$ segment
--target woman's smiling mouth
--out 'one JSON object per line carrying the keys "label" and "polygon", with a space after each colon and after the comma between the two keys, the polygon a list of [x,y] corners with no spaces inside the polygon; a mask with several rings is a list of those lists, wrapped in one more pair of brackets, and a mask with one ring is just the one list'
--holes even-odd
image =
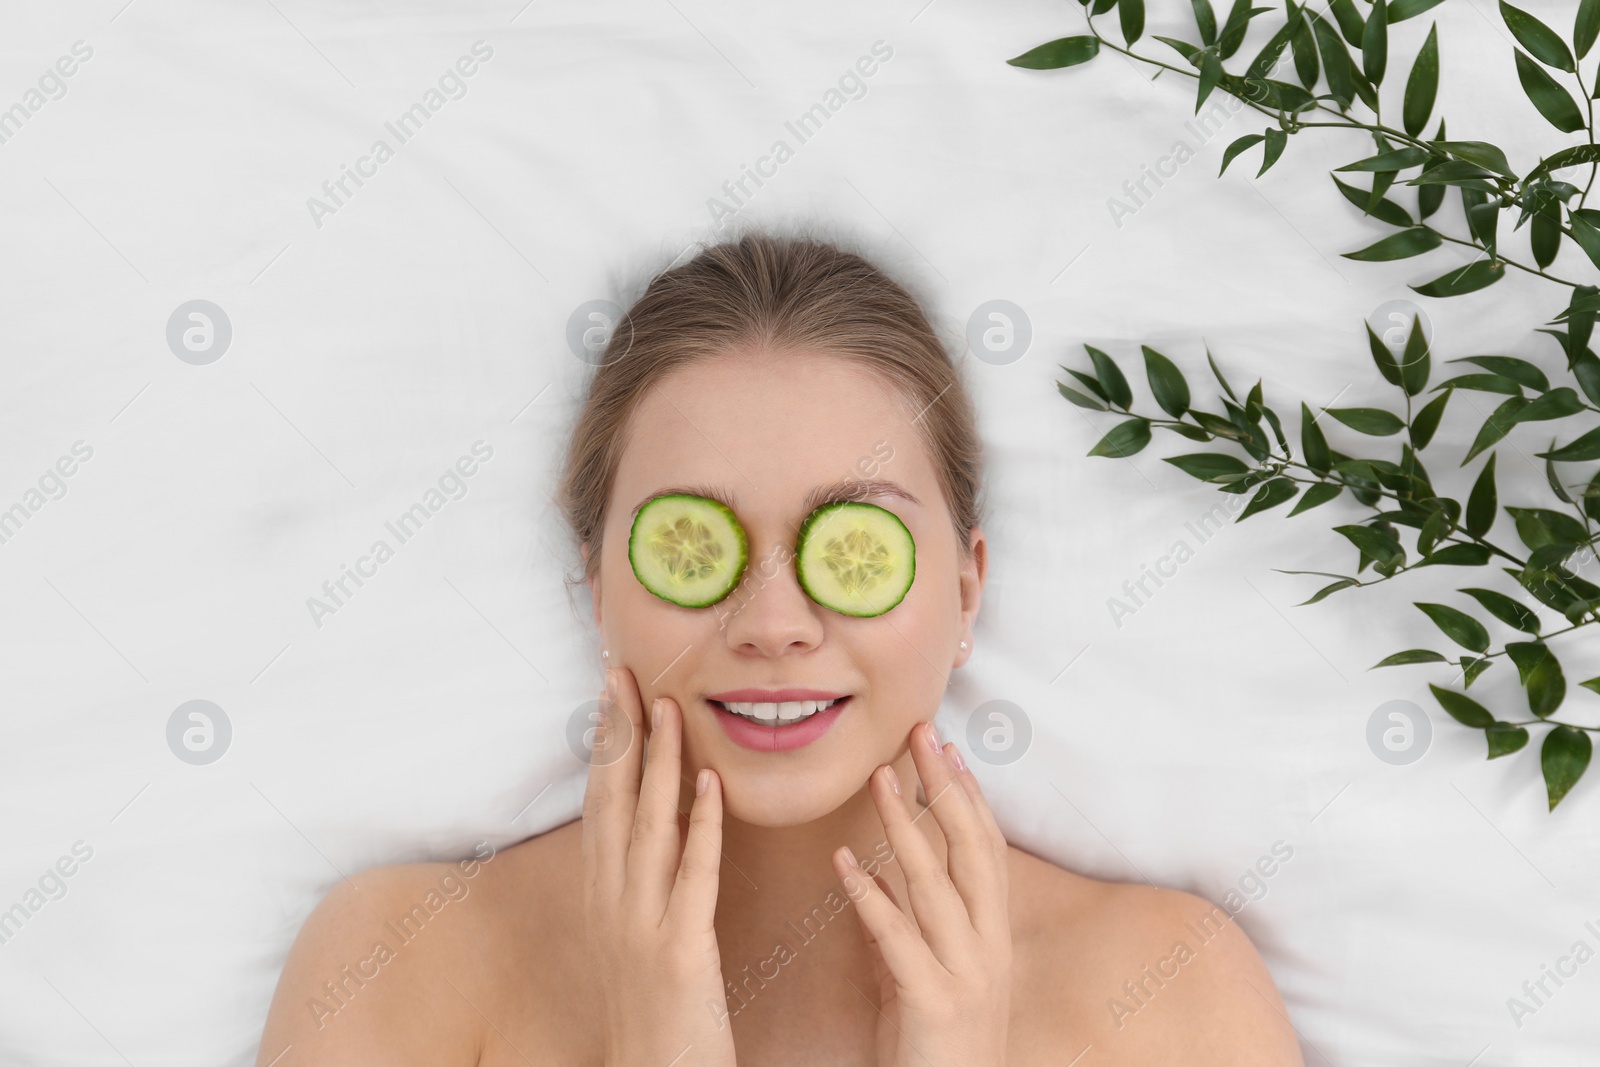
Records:
{"label": "woman's smiling mouth", "polygon": [[828,730],[851,699],[849,695],[839,695],[807,690],[787,690],[764,692],[756,690],[739,690],[706,699],[730,740],[742,747],[758,751],[785,751],[801,747],[817,739]]}

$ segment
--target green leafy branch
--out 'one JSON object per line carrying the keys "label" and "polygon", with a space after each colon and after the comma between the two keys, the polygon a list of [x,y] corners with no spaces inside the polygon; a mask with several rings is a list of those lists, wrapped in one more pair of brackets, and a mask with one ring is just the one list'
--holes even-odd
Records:
{"label": "green leafy branch", "polygon": [[[1222,390],[1219,414],[1194,408],[1187,379],[1170,358],[1141,345],[1150,392],[1165,417],[1134,412],[1131,386],[1112,357],[1086,344],[1093,373],[1062,367],[1075,383],[1056,382],[1063,398],[1083,408],[1126,415],[1088,454],[1121,458],[1143,450],[1157,427],[1191,440],[1241,448],[1251,463],[1228,450],[1166,457],[1166,461],[1228,493],[1254,492],[1236,522],[1297,499],[1290,517],[1349,494],[1374,513],[1360,523],[1332,527],[1358,551],[1354,575],[1336,574],[1304,604],[1427,566],[1485,567],[1498,560],[1517,585],[1513,595],[1476,585],[1457,590],[1519,637],[1493,652],[1489,630],[1470,610],[1428,600],[1414,604],[1461,652],[1453,659],[1432,649],[1410,649],[1385,658],[1374,667],[1443,662],[1457,667],[1466,689],[1502,655],[1516,666],[1531,718],[1500,718],[1467,694],[1429,684],[1437,701],[1455,720],[1485,733],[1488,759],[1518,751],[1530,742],[1529,726],[1549,727],[1539,752],[1551,811],[1590,764],[1594,727],[1553,717],[1566,697],[1568,683],[1551,640],[1600,622],[1600,589],[1568,565],[1580,554],[1593,561],[1600,538],[1600,471],[1569,484],[1564,465],[1600,459],[1600,423],[1538,454],[1559,508],[1500,506],[1493,448],[1519,425],[1600,415],[1600,359],[1589,345],[1600,306],[1600,287],[1548,273],[1566,239],[1577,245],[1592,266],[1600,268],[1600,211],[1583,207],[1600,160],[1591,101],[1600,94],[1600,69],[1587,91],[1579,65],[1600,35],[1600,0],[1580,0],[1570,44],[1541,20],[1501,0],[1501,17],[1522,48],[1513,49],[1519,83],[1536,110],[1556,128],[1588,139],[1557,151],[1520,176],[1499,148],[1484,141],[1446,141],[1443,117],[1434,140],[1421,139],[1436,102],[1440,55],[1436,23],[1418,52],[1404,87],[1400,130],[1383,123],[1379,93],[1387,68],[1389,27],[1437,6],[1443,0],[1361,0],[1329,0],[1332,24],[1307,6],[1286,0],[1286,20],[1241,74],[1226,71],[1256,15],[1272,10],[1236,0],[1220,28],[1209,0],[1190,0],[1201,43],[1157,37],[1189,63],[1189,70],[1132,51],[1143,32],[1144,0],[1081,0],[1090,33],[1053,40],[1007,61],[1020,68],[1053,69],[1086,63],[1104,47],[1198,81],[1196,113],[1215,90],[1230,93],[1278,124],[1228,145],[1219,176],[1241,152],[1263,143],[1261,175],[1281,157],[1291,135],[1312,127],[1360,129],[1373,139],[1376,153],[1336,169],[1332,179],[1344,199],[1397,231],[1345,257],[1377,263],[1418,256],[1451,242],[1478,250],[1478,258],[1411,289],[1431,298],[1460,296],[1486,289],[1513,267],[1571,289],[1566,307],[1540,331],[1559,342],[1575,386],[1553,385],[1534,363],[1505,355],[1473,355],[1445,361],[1469,366],[1428,391],[1433,355],[1420,317],[1413,317],[1403,351],[1397,354],[1367,326],[1368,349],[1383,378],[1401,392],[1403,415],[1380,407],[1302,409],[1298,459],[1258,380],[1241,402],[1207,349],[1207,361]],[[1460,466],[1487,452],[1465,502],[1438,493],[1421,459],[1457,390],[1504,396],[1482,425]],[[1323,414],[1365,437],[1401,437],[1398,457],[1354,456],[1332,448],[1321,425]],[[1529,223],[1530,266],[1504,254],[1498,218],[1518,208],[1514,231]],[[1468,234],[1457,238],[1429,224],[1454,186]],[[1416,217],[1388,195],[1401,175],[1417,168]],[[1499,511],[1509,515],[1522,545],[1511,548],[1488,539]],[[1125,48],[1100,34],[1093,19],[1116,8]],[[1555,172],[1582,164],[1591,170],[1584,190],[1554,177]],[[1561,614],[1569,625],[1544,633],[1537,605]],[[1300,85],[1272,78],[1287,49]],[[1550,71],[1572,76],[1584,102],[1583,110]],[[1339,180],[1339,172],[1373,176],[1366,189]],[[1600,676],[1577,684],[1600,695]],[[1416,531],[1409,551],[1397,527]],[[1351,115],[1358,103],[1371,113],[1370,122]]]}

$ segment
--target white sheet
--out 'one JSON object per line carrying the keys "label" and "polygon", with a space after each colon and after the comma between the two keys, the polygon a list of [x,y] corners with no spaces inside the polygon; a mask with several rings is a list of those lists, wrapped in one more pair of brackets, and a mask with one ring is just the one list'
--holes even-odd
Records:
{"label": "white sheet", "polygon": [[[1486,764],[1481,739],[1431,707],[1428,668],[1365,672],[1383,654],[1427,641],[1418,581],[1295,609],[1314,583],[1269,568],[1337,569],[1349,561],[1319,517],[1261,516],[1200,543],[1185,527],[1221,498],[1157,459],[1186,449],[1167,439],[1127,463],[1083,456],[1110,422],[1066,405],[1052,383],[1092,342],[1136,370],[1141,341],[1177,359],[1208,401],[1202,338],[1237,384],[1267,372],[1267,398],[1297,426],[1297,405],[1388,401],[1361,343],[1364,315],[1462,256],[1375,266],[1338,258],[1379,235],[1341,202],[1323,174],[1362,152],[1354,135],[1313,130],[1258,182],[1255,151],[1215,178],[1224,144],[1262,123],[1239,115],[1119,228],[1106,201],[1183,136],[1194,82],[1157,79],[1108,52],[1087,69],[1030,73],[1002,61],[1083,25],[1078,4],[908,2],[767,7],[708,3],[214,4],[114,1],[7,10],[0,35],[0,107],[20,100],[80,40],[93,52],[0,150],[0,194],[8,206],[3,278],[0,508],[20,501],[77,442],[93,453],[0,549],[0,672],[5,700],[0,909],[22,901],[58,861],[74,872],[0,949],[0,1062],[38,1064],[249,1064],[278,972],[302,920],[344,871],[509,844],[577,817],[582,778],[562,739],[567,714],[599,687],[598,655],[585,611],[561,586],[564,536],[548,493],[585,369],[564,344],[570,313],[589,299],[627,300],[652,269],[717,233],[707,202],[785,139],[794,152],[736,214],[743,220],[819,219],[864,239],[920,292],[958,351],[972,310],[999,297],[1024,307],[1034,335],[1025,357],[1005,367],[966,360],[990,453],[992,570],[973,660],[951,687],[940,728],[958,738],[973,707],[1000,698],[1024,708],[1036,737],[1022,761],[978,768],[1004,826],[1017,843],[1088,875],[1180,886],[1221,901],[1277,843],[1292,851],[1240,915],[1282,991],[1309,1065],[1594,1063],[1600,963],[1591,963],[1518,1028],[1505,1003],[1600,923],[1600,786],[1585,780],[1552,816],[1531,754]],[[1562,143],[1521,98],[1496,14],[1459,2],[1396,28],[1392,64],[1406,64],[1437,17],[1451,135],[1497,140],[1522,164]],[[1427,301],[1441,355],[1516,352],[1558,369],[1553,344],[1529,331],[1563,299],[1517,276],[1496,290],[1508,303]],[[307,605],[480,440],[493,457],[320,626]],[[1429,708],[1433,749],[1411,767],[1381,764],[1364,741],[1369,713],[1393,697]],[[168,719],[188,700],[214,701],[232,724],[224,758],[190,766],[167,747]],[[225,310],[233,337],[214,363],[180,361],[165,337],[174,309],[201,298]],[[805,144],[787,128],[881,40],[893,53]],[[481,40],[492,52],[404,145],[384,131]],[[1195,557],[1119,627],[1106,602],[1182,537]],[[1142,52],[1171,59],[1148,34],[1195,36],[1182,3],[1152,13]],[[358,163],[372,175],[327,213],[306,202]],[[1476,426],[1456,411],[1436,450],[1460,452]],[[360,164],[386,135],[394,157]],[[1564,27],[1557,4],[1526,4]]]}

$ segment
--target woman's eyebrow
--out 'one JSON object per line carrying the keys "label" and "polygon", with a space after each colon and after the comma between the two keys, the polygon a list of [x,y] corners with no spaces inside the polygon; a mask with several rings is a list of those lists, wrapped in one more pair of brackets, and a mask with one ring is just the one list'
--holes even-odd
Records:
{"label": "woman's eyebrow", "polygon": [[[891,480],[845,478],[833,483],[816,487],[808,494],[803,505],[803,511],[808,514],[824,503],[846,500],[857,500],[870,496],[887,496],[896,497],[920,505],[920,500],[908,490]],[[696,495],[717,501],[737,512],[734,494],[720,487],[703,485],[666,486],[646,496],[633,508],[631,514],[636,515],[645,504],[659,497],[676,494]]]}

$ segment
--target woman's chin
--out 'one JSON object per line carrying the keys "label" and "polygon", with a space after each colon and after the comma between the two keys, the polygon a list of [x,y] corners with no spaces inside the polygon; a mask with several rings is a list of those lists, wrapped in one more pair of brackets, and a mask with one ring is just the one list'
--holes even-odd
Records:
{"label": "woman's chin", "polygon": [[830,815],[859,791],[861,782],[850,783],[840,775],[836,781],[811,780],[799,783],[779,777],[759,779],[754,775],[735,773],[723,778],[723,801],[725,815],[752,827],[777,828],[804,825]]}

